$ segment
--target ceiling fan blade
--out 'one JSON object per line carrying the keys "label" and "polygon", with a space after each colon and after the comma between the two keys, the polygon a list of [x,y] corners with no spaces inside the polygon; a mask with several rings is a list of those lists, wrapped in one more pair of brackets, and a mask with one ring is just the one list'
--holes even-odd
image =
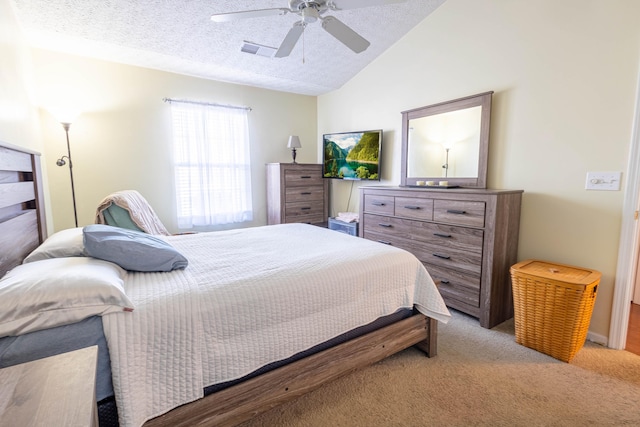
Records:
{"label": "ceiling fan blade", "polygon": [[330,10],[344,10],[360,8],[372,6],[376,6],[407,2],[404,0],[335,0],[333,1],[328,1],[327,4]]}
{"label": "ceiling fan blade", "polygon": [[291,29],[290,29],[275,55],[275,57],[284,57],[289,56],[303,32],[305,27],[302,22],[296,22]]}
{"label": "ceiling fan blade", "polygon": [[370,43],[356,32],[333,16],[328,16],[322,19],[322,28],[325,30],[357,54],[365,50],[369,47]]}
{"label": "ceiling fan blade", "polygon": [[226,22],[249,18],[253,18],[276,15],[284,15],[287,13],[291,12],[291,10],[284,8],[274,8],[270,9],[262,9],[245,11],[224,13],[219,14],[215,14],[211,16],[211,20],[215,22]]}

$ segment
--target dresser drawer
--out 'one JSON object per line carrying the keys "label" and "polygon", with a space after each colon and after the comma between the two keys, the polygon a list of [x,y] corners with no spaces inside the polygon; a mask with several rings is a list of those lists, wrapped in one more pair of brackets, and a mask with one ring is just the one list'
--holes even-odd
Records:
{"label": "dresser drawer", "polygon": [[285,203],[302,202],[311,201],[316,202],[324,200],[324,187],[320,185],[321,186],[313,186],[305,187],[297,186],[287,187],[285,190]]}
{"label": "dresser drawer", "polygon": [[411,198],[395,197],[394,204],[395,208],[394,209],[395,216],[423,220],[433,220],[433,200],[431,199]]}
{"label": "dresser drawer", "polygon": [[285,223],[297,223],[316,224],[320,225],[322,223],[326,223],[322,214],[318,215],[318,214],[310,214],[306,215],[294,215],[285,217]]}
{"label": "dresser drawer", "polygon": [[302,168],[297,168],[293,170],[286,170],[284,175],[285,187],[296,186],[320,186],[324,185],[322,176],[319,169],[309,168],[306,169]]}
{"label": "dresser drawer", "polygon": [[367,231],[366,228],[362,236],[366,239],[393,246],[405,249],[402,245],[402,241],[398,239],[395,235],[391,233],[372,231]]}
{"label": "dresser drawer", "polygon": [[[406,250],[414,254],[420,261],[441,267],[447,269],[452,269],[474,275],[479,277],[481,272],[482,258],[482,250],[481,246],[474,246],[472,251],[460,246],[452,245],[448,247],[434,242],[426,243],[398,231],[397,223],[390,223],[391,227],[385,227],[373,222],[368,222],[365,218],[363,237],[367,239],[376,241]],[[421,234],[416,230],[414,236]],[[382,222],[379,224],[386,224]]]}
{"label": "dresser drawer", "polygon": [[369,214],[364,214],[364,219],[363,224],[365,233],[370,232],[380,234],[391,234],[399,238],[413,241],[417,243],[425,243],[436,247],[451,248],[472,252],[480,256],[482,253],[484,230],[479,229],[405,219]]}
{"label": "dresser drawer", "polygon": [[448,248],[438,245],[417,243],[413,242],[399,241],[394,243],[398,246],[411,252],[422,262],[448,269],[454,269],[458,271],[480,276],[482,268],[482,257],[481,253],[468,251],[453,247]]}
{"label": "dresser drawer", "polygon": [[364,200],[364,212],[373,213],[392,215],[394,214],[394,197],[390,196],[365,195]]}
{"label": "dresser drawer", "polygon": [[479,307],[480,303],[480,280],[479,276],[464,273],[456,270],[448,269],[444,269],[435,265],[426,263],[424,264],[434,281],[440,281],[438,288],[443,297],[456,300],[467,305],[475,307]]}
{"label": "dresser drawer", "polygon": [[438,200],[434,200],[434,208],[433,217],[434,221],[448,223],[477,227],[484,227],[485,223],[485,202]]}
{"label": "dresser drawer", "polygon": [[312,202],[300,201],[302,202],[293,202],[285,204],[285,215],[287,218],[295,216],[306,215],[319,215],[323,214],[324,210],[324,203]]}

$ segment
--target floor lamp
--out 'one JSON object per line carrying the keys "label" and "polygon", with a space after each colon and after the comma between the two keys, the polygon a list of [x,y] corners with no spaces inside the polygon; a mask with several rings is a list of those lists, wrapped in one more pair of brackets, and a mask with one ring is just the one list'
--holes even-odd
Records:
{"label": "floor lamp", "polygon": [[[76,203],[74,183],[73,172],[73,166],[71,156],[69,138],[69,129],[72,123],[68,122],[61,122],[66,134],[67,152],[67,156],[64,155],[55,162],[59,166],[64,166],[68,161],[70,177],[72,194],[74,215],[75,223],[75,227],[78,227],[78,223]],[[65,158],[67,159],[65,162]]]}

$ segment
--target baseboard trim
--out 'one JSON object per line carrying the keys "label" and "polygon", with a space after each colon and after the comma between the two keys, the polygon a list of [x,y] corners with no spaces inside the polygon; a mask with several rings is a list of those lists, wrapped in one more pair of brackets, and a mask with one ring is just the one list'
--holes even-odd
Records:
{"label": "baseboard trim", "polygon": [[587,334],[587,340],[604,346],[608,346],[608,337],[607,337],[603,335],[594,333],[589,331]]}

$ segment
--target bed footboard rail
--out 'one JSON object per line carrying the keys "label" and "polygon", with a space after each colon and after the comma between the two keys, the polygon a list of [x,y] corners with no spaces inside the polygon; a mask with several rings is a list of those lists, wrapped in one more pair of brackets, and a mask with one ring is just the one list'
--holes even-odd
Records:
{"label": "bed footboard rail", "polygon": [[175,426],[234,426],[256,415],[318,388],[324,384],[363,367],[368,366],[409,347],[416,345],[430,357],[436,355],[436,343],[435,338],[437,321],[420,314],[415,314],[410,317],[336,346],[205,397],[192,403],[184,405],[145,423],[146,427]]}

